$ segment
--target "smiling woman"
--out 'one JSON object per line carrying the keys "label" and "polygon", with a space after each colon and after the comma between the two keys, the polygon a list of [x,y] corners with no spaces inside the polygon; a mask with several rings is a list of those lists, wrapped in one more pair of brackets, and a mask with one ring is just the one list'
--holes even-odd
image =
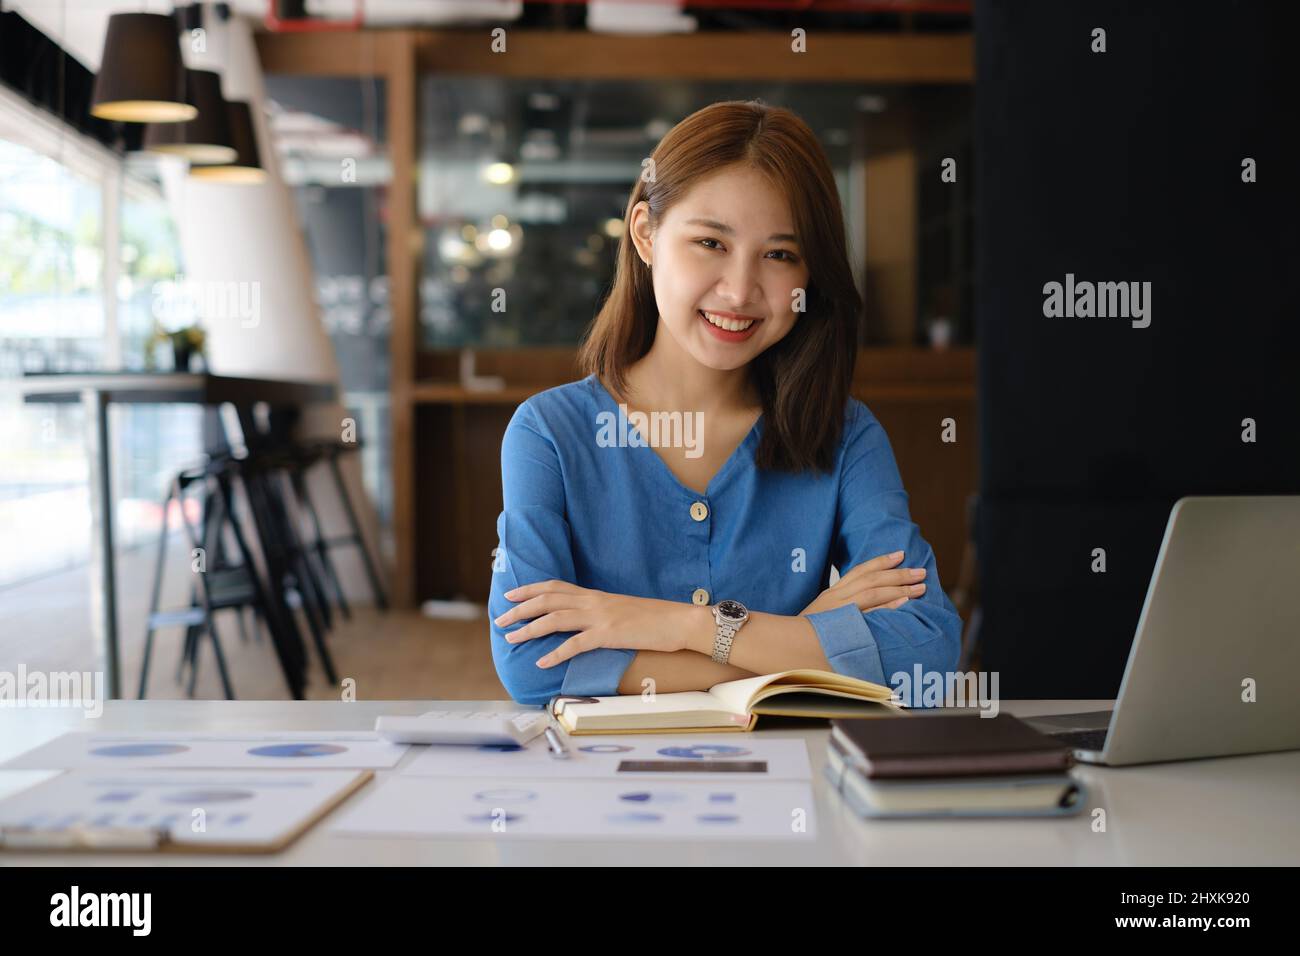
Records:
{"label": "smiling woman", "polygon": [[[620,244],[614,285],[579,355],[583,367],[622,393],[628,389],[627,369],[651,350],[661,320],[681,345],[707,364],[752,368],[745,378],[764,411],[765,433],[758,455],[762,467],[829,468],[843,423],[842,408],[851,384],[861,304],[847,256],[841,207],[831,167],[810,128],[791,111],[754,102],[729,101],[708,106],[683,120],[662,138],[633,189],[625,217],[631,239]],[[714,347],[714,341],[745,348]],[[741,330],[745,318],[758,320]]]}
{"label": "smiling woman", "polygon": [[[933,553],[913,522],[888,438],[867,407],[849,396],[861,303],[849,269],[839,200],[827,160],[807,125],[790,111],[754,102],[723,102],[687,117],[663,137],[629,199],[614,285],[580,353],[587,378],[534,395],[517,408],[502,442],[503,500],[490,601],[492,650],[499,677],[515,700],[539,705],[557,694],[588,696],[705,689],[720,681],[801,668],[833,671],[883,684],[912,671],[950,671],[958,662],[961,622],[938,582]],[[698,446],[610,440],[599,424],[613,417],[681,413],[701,421]],[[842,575],[828,587],[832,566]]]}

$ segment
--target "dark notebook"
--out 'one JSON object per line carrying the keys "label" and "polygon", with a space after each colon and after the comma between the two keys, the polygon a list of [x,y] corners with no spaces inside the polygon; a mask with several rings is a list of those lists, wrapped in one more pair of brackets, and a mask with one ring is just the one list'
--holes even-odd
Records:
{"label": "dark notebook", "polygon": [[1074,762],[1071,749],[1038,732],[1011,715],[1001,714],[988,719],[977,715],[919,715],[913,720],[833,720],[831,741],[850,765],[869,779],[1045,774],[1065,772]]}

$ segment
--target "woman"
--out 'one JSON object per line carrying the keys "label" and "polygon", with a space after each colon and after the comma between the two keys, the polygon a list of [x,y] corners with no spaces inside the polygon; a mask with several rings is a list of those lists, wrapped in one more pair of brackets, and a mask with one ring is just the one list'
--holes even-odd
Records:
{"label": "woman", "polygon": [[[932,551],[913,523],[888,438],[867,407],[850,396],[860,303],[847,260],[840,204],[829,163],[809,128],[790,111],[756,102],[723,102],[704,108],[679,123],[659,143],[630,195],[613,288],[583,344],[579,360],[587,378],[534,395],[517,408],[502,443],[503,497],[489,606],[494,663],[505,688],[521,704],[544,704],[556,695],[602,696],[706,689],[718,682],[798,668],[829,670],[886,685],[897,671],[952,671],[958,660],[961,622],[939,583]],[[843,576],[825,590],[832,564]]]}

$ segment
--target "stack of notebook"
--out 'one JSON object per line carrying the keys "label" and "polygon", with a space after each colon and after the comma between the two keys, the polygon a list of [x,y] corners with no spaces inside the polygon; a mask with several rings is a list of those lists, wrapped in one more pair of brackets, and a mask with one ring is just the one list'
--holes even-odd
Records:
{"label": "stack of notebook", "polygon": [[851,809],[863,817],[940,817],[1063,816],[1080,812],[1087,792],[1069,772],[1074,760],[1071,751],[1010,715],[992,716],[930,714],[913,714],[913,719],[877,721],[833,720],[826,775]]}

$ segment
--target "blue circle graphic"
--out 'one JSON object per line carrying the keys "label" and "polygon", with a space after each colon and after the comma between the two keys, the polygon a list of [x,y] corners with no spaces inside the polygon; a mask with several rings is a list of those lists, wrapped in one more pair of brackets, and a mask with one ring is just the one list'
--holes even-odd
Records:
{"label": "blue circle graphic", "polygon": [[714,744],[709,745],[678,746],[661,748],[657,752],[662,756],[687,759],[703,759],[723,757],[736,757],[750,755],[750,751],[741,747],[729,745]]}
{"label": "blue circle graphic", "polygon": [[341,745],[321,743],[285,743],[266,745],[253,748],[247,752],[251,755],[278,758],[293,758],[327,756],[346,752],[347,748]]}
{"label": "blue circle graphic", "polygon": [[188,746],[178,744],[156,743],[127,743],[123,744],[109,745],[92,749],[90,753],[97,756],[116,757],[142,757],[170,755],[185,752],[189,750]]}
{"label": "blue circle graphic", "polygon": [[607,821],[613,823],[641,824],[662,822],[663,818],[661,814],[641,811],[631,811],[626,813],[607,815]]}
{"label": "blue circle graphic", "polygon": [[620,794],[619,799],[626,802],[639,803],[659,803],[680,802],[685,798],[682,793],[662,791],[658,792],[644,791],[636,791]]}

